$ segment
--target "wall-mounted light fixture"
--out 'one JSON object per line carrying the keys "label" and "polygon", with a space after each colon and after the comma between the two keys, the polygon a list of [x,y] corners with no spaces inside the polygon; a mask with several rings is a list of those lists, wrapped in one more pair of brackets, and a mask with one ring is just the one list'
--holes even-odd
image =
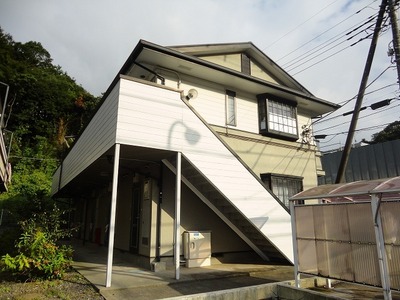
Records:
{"label": "wall-mounted light fixture", "polygon": [[197,90],[193,89],[190,89],[188,92],[188,93],[185,98],[187,99],[185,100],[195,99],[198,95],[198,94]]}

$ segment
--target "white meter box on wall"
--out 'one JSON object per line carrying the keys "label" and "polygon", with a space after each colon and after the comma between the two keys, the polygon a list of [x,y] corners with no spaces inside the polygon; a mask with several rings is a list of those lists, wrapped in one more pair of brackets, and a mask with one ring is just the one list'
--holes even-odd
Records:
{"label": "white meter box on wall", "polygon": [[207,266],[211,265],[211,231],[187,231],[183,233],[184,258],[186,259],[186,268],[194,267]]}

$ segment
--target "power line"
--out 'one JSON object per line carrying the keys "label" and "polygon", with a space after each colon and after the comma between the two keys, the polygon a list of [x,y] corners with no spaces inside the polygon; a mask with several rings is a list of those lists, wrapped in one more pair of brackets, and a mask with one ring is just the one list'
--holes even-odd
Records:
{"label": "power line", "polygon": [[367,8],[374,2],[376,2],[376,0],[374,0],[369,4],[356,12],[343,20],[339,22],[330,28],[326,30],[320,34],[300,46],[282,57],[277,60],[278,61],[286,57],[302,48],[313,41],[317,39],[326,33],[330,31],[346,21],[351,18],[358,14],[362,11]]}
{"label": "power line", "polygon": [[[324,136],[324,138],[329,137],[327,136],[332,136],[329,140],[325,141],[320,141],[319,143],[321,144],[328,143],[338,136],[341,135],[348,133],[346,132],[341,132],[339,133],[335,133],[320,135],[315,135],[315,137],[320,136]],[[392,122],[384,124],[378,125],[377,125],[370,127],[363,128],[359,129],[356,130],[356,132],[366,131],[370,131],[374,129],[379,129],[377,128],[383,127],[389,125],[394,122]],[[335,144],[330,144],[332,145],[323,145],[319,147],[327,148]],[[370,116],[372,114],[361,117],[361,118],[365,118]],[[396,107],[400,106],[400,104],[399,104],[394,107]],[[384,110],[389,110],[389,108],[388,108]],[[317,140],[319,139],[317,138],[316,138]],[[350,122],[345,122],[348,123]]]}
{"label": "power line", "polygon": [[[320,51],[331,45],[341,39],[344,38],[355,30],[346,29],[346,30],[340,33],[320,44],[309,50],[304,53],[301,54],[287,62],[283,64],[283,68],[289,67],[299,62]],[[365,25],[373,21],[375,16],[371,16],[366,20],[368,21],[361,21],[362,25],[361,26]],[[343,43],[354,37],[353,35],[352,37],[348,38],[336,45],[337,46],[338,46]],[[357,30],[360,27],[359,24],[355,24]],[[365,30],[363,29],[364,30],[356,34],[359,34]],[[329,50],[332,48],[328,49]]]}
{"label": "power line", "polygon": [[[381,128],[381,127],[385,127],[391,124],[392,123],[387,123],[385,124],[377,125],[363,128],[355,130],[357,132],[364,131],[368,131]],[[327,143],[333,140],[336,136],[346,134],[348,134],[348,131],[344,132],[343,132],[332,134],[333,136],[331,139],[325,142],[319,141],[320,144]],[[320,146],[320,148],[325,148],[329,147],[333,145],[340,144],[338,143],[334,143],[336,144],[324,145]],[[325,136],[329,136],[331,135],[327,135]]]}
{"label": "power line", "polygon": [[[334,116],[333,116],[329,118],[325,118],[321,120],[321,119],[316,120],[313,124],[319,122],[319,124],[324,123],[322,122],[330,121],[343,116],[342,114]],[[365,93],[365,95],[369,95],[382,90],[389,87],[396,86],[399,84],[395,83],[394,84],[390,84],[380,88],[374,90],[367,93]],[[356,99],[355,98],[354,96],[350,101]],[[350,102],[346,102],[346,104],[345,105],[349,103]],[[342,108],[345,106],[343,105],[341,108]],[[345,100],[348,101],[350,100]],[[336,110],[335,112],[337,112]]]}
{"label": "power line", "polygon": [[[347,49],[348,49],[371,37],[372,37],[373,33],[371,33],[366,36],[361,38],[357,41],[350,45],[337,51],[332,54],[327,56],[297,72],[291,75],[294,76],[304,71],[307,70],[316,65],[340,53]],[[299,67],[316,58],[325,54],[325,52],[322,53],[317,55],[316,55],[305,62],[300,64],[297,66],[289,70],[289,72]],[[357,35],[363,31],[360,31],[360,32],[352,36],[348,39],[338,44],[333,46],[326,51],[329,51],[339,46],[339,45],[344,43]],[[384,24],[385,28],[388,26]],[[370,30],[370,27],[366,28]],[[387,19],[386,17],[385,22]]]}
{"label": "power line", "polygon": [[[376,80],[380,78],[392,65],[390,65],[387,67],[376,77],[366,86],[365,90],[369,88],[372,84],[376,82]],[[337,111],[333,111],[331,112],[326,114],[320,118],[312,122],[311,125],[313,125],[319,122],[326,120],[324,119]],[[348,103],[353,100],[358,96],[356,95],[351,98],[342,102],[338,103],[341,105],[341,108],[348,104]],[[339,117],[338,115],[337,117]]]}
{"label": "power line", "polygon": [[309,21],[320,13],[327,8],[338,1],[340,0],[335,0],[323,8],[306,20],[301,23],[291,30],[276,40],[271,44],[262,50],[265,50],[269,48],[275,44],[279,41],[284,38],[291,33],[296,30],[303,25]]}
{"label": "power line", "polygon": [[371,34],[366,37],[360,39],[355,43],[351,45],[339,50],[332,54],[316,62],[301,70],[291,75],[293,75],[294,76],[298,74],[303,72],[303,71],[307,70],[312,67],[332,57],[355,45],[366,39],[367,39],[373,34]]}
{"label": "power line", "polygon": [[30,157],[20,156],[10,155],[9,158],[15,158],[26,159],[33,160],[46,161],[48,160],[59,161],[59,159],[51,158],[44,158]]}
{"label": "power line", "polygon": [[[397,105],[380,110],[369,114],[361,117],[358,119],[361,119],[375,115],[394,108],[400,106],[400,104],[397,104]],[[322,131],[328,130],[344,125],[350,123],[350,121],[347,121],[345,122],[321,129],[315,130],[319,132]],[[342,117],[342,115],[339,116]],[[398,100],[400,99],[395,99]]]}

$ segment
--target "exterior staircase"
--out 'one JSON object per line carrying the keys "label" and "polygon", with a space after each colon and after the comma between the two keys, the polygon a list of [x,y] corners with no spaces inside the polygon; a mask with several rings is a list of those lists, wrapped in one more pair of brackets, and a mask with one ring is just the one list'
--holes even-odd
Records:
{"label": "exterior staircase", "polygon": [[[262,232],[256,223],[252,222],[228,199],[224,195],[218,188],[208,181],[205,175],[200,172],[197,168],[190,163],[184,155],[182,156],[181,171],[182,181],[209,207],[265,261],[279,263],[288,263],[288,258],[280,252]],[[169,159],[162,162],[174,173],[176,173],[175,163],[175,159]]]}

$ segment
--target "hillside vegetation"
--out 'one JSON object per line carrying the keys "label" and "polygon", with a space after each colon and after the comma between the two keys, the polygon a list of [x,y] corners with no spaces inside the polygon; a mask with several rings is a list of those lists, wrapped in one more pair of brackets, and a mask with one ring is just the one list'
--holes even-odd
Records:
{"label": "hillside vegetation", "polygon": [[9,161],[12,166],[12,179],[8,192],[0,194],[0,211],[2,215],[2,223],[0,227],[0,270],[4,271],[1,278],[13,276],[14,280],[61,279],[71,264],[72,249],[58,244],[59,240],[70,236],[71,230],[66,227],[64,217],[66,210],[62,203],[55,203],[50,197],[51,180],[54,171],[92,115],[100,99],[90,94],[58,66],[54,64],[48,51],[38,42],[31,41],[24,43],[17,42],[0,28],[0,90],[1,104],[5,101],[6,85],[10,86],[5,110],[3,130],[9,152]]}

